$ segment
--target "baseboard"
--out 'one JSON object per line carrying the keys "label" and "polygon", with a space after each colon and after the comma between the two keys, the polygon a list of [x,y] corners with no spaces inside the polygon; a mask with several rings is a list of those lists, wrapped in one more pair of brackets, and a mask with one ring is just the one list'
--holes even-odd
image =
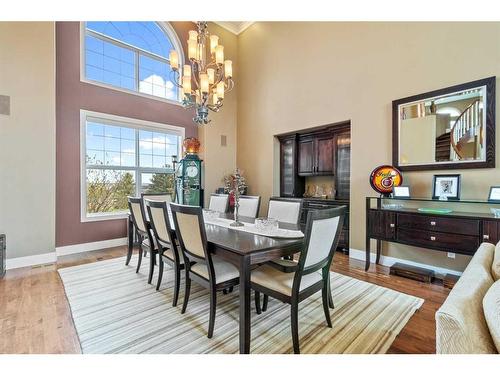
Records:
{"label": "baseboard", "polygon": [[109,240],[78,244],[60,247],[56,247],[56,253],[57,257],[84,252],[97,250],[114,247],[126,245],[127,243],[127,237],[113,239]]}
{"label": "baseboard", "polygon": [[[448,273],[453,275],[460,276],[462,275],[462,272],[445,268],[430,265],[411,261],[403,259],[387,256],[381,255],[380,260],[380,264],[386,266],[390,267],[397,262],[405,264],[424,268],[429,269],[434,271],[438,274],[444,275]],[[365,261],[366,257],[364,250],[360,250],[349,248],[349,257],[355,259]],[[376,254],[371,252],[370,261],[371,263],[375,263],[376,259]]]}
{"label": "baseboard", "polygon": [[50,253],[38,254],[39,255],[28,256],[13,258],[6,258],[6,268],[7,270],[37,265],[55,263],[57,259],[55,251]]}

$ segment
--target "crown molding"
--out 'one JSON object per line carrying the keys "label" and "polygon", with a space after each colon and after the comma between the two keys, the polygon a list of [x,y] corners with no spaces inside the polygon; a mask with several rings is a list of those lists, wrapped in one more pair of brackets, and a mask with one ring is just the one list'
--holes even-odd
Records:
{"label": "crown molding", "polygon": [[254,21],[214,21],[216,24],[231,32],[236,35],[238,35],[241,33],[254,23]]}

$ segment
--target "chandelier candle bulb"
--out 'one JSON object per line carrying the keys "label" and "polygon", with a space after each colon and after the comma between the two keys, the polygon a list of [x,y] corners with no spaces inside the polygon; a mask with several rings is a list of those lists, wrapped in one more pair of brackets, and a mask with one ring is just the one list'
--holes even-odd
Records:
{"label": "chandelier candle bulb", "polygon": [[190,77],[192,76],[191,67],[192,66],[185,64],[187,65],[184,65],[183,73],[185,77]]}
{"label": "chandelier candle bulb", "polygon": [[189,40],[193,40],[197,42],[198,34],[198,32],[194,30],[190,30],[188,33],[189,37]]}
{"label": "chandelier candle bulb", "polygon": [[209,91],[209,78],[208,74],[204,73],[203,73],[201,74],[200,75],[200,88],[202,93],[208,93]]}
{"label": "chandelier candle bulb", "polygon": [[211,68],[208,68],[207,71],[209,84],[214,84],[215,80],[215,70]]}
{"label": "chandelier candle bulb", "polygon": [[225,86],[223,81],[222,81],[217,84],[217,89],[216,94],[219,98],[223,99],[224,98],[224,94]]}
{"label": "chandelier candle bulb", "polygon": [[232,61],[230,60],[226,60],[224,63],[224,73],[227,78],[231,78],[232,76]]}
{"label": "chandelier candle bulb", "polygon": [[190,94],[191,92],[191,77],[189,76],[184,76],[182,80],[182,87],[185,94]]}
{"label": "chandelier candle bulb", "polygon": [[218,45],[219,37],[215,35],[211,35],[210,38],[210,50],[211,54],[215,54],[216,48]]}
{"label": "chandelier candle bulb", "polygon": [[188,58],[191,59],[197,59],[198,51],[198,44],[196,40],[191,40],[191,39],[187,41],[188,45]]}
{"label": "chandelier candle bulb", "polygon": [[175,50],[171,50],[169,54],[169,57],[170,65],[173,70],[177,70],[179,66],[178,55],[176,51]]}
{"label": "chandelier candle bulb", "polygon": [[224,47],[221,45],[217,45],[217,46],[215,49],[215,53],[216,63],[219,64],[223,64],[224,62]]}

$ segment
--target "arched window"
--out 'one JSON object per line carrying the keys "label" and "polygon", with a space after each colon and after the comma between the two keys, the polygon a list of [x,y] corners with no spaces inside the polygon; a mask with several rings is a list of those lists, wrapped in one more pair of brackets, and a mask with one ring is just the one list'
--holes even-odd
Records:
{"label": "arched window", "polygon": [[85,55],[85,79],[121,89],[137,92],[176,101],[179,101],[179,90],[170,80],[170,74],[171,70],[168,58],[170,49],[177,49],[179,57],[183,56],[180,45],[174,32],[168,23],[148,22],[88,22],[84,23],[85,33],[85,43],[84,47]]}

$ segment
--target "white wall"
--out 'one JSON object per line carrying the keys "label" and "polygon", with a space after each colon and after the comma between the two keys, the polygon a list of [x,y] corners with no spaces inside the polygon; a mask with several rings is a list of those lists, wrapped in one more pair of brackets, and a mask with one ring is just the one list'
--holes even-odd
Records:
{"label": "white wall", "polygon": [[55,251],[55,39],[54,22],[0,22],[0,95],[10,95],[11,105],[10,116],[0,114],[0,233],[5,233],[7,238],[7,259],[47,253]]}

